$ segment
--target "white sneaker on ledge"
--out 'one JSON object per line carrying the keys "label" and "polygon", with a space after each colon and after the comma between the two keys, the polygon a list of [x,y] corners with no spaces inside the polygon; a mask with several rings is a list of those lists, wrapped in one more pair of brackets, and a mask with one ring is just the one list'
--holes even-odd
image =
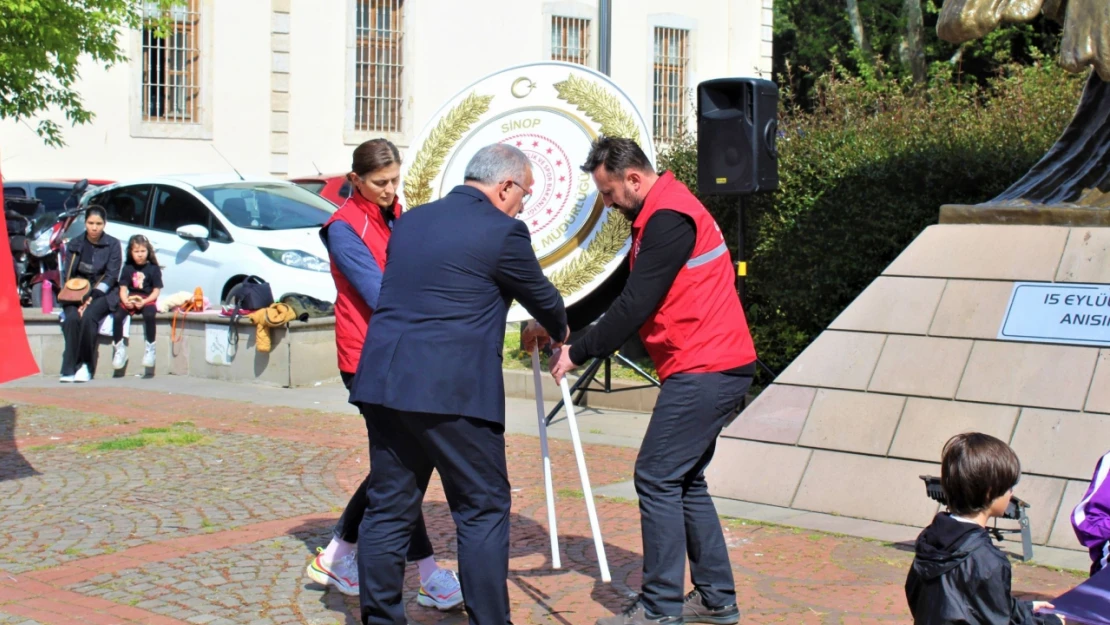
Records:
{"label": "white sneaker on ledge", "polygon": [[142,361],[143,366],[149,368],[155,367],[156,361],[156,344],[148,341],[145,345],[145,349]]}
{"label": "white sneaker on ledge", "polygon": [[114,344],[114,353],[112,361],[114,369],[119,370],[124,368],[128,361],[127,346],[122,338],[119,342]]}

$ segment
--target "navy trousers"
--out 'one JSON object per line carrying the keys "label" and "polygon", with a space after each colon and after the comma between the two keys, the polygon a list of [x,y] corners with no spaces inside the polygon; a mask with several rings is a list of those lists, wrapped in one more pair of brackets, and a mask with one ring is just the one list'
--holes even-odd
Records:
{"label": "navy trousers", "polygon": [[682,611],[686,559],[690,561],[692,582],[701,592],[708,607],[725,607],[736,603],[732,570],[718,515],[707,488],[703,471],[713,457],[717,438],[728,419],[741,404],[752,381],[752,377],[717,373],[672,374],[663,384],[635,465],[634,482],[639,498],[644,556],[641,600],[652,613],[668,616],[680,616]]}
{"label": "navy trousers", "polygon": [[[369,472],[367,476],[356,489],[339,519],[333,531],[333,536],[338,539],[350,543],[358,543],[359,528],[365,515],[367,504],[367,489],[370,478]],[[422,513],[413,531],[407,555],[408,562],[417,562],[434,555],[434,550],[429,540]],[[353,374],[346,372],[341,372],[341,377],[344,385],[349,392],[353,378]]]}
{"label": "navy trousers", "polygon": [[368,504],[358,537],[361,617],[364,625],[405,625],[407,621],[402,597],[405,559],[413,531],[421,517],[422,501],[433,469],[439,473],[456,527],[461,585],[471,625],[506,625],[511,623],[507,585],[511,496],[507,473],[503,425],[474,418],[398,411],[375,405],[364,405],[362,411],[368,431],[372,469],[367,490]]}

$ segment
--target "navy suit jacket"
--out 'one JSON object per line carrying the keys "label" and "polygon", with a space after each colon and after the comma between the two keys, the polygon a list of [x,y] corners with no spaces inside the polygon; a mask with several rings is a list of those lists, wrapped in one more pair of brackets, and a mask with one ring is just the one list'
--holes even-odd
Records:
{"label": "navy suit jacket", "polygon": [[387,250],[387,260],[378,303],[368,331],[349,399],[352,404],[375,404],[402,411],[466,416],[504,424],[505,410],[502,354],[508,309],[515,298],[554,338],[566,337],[566,314],[561,295],[543,274],[532,247],[527,224],[500,212],[480,190],[463,184],[441,199],[406,212],[395,224]]}

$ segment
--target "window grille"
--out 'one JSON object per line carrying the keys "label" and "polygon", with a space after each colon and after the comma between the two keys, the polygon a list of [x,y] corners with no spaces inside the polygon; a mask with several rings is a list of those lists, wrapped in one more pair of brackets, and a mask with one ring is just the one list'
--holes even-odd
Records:
{"label": "window grille", "polygon": [[685,129],[687,106],[687,71],[689,60],[689,30],[661,27],[656,27],[654,35],[653,130],[655,139],[666,141],[679,137]]}
{"label": "window grille", "polygon": [[552,16],[552,29],[551,56],[552,60],[569,62],[588,66],[589,62],[590,43],[589,36],[590,20],[581,18],[575,18]]}
{"label": "window grille", "polygon": [[184,124],[199,123],[200,81],[199,0],[183,0],[174,4],[163,14],[158,2],[147,1],[143,6],[144,24],[142,35],[142,117],[144,121]]}
{"label": "window grille", "polygon": [[403,67],[402,50],[402,10],[403,0],[356,0],[355,107],[355,130],[378,132],[401,132],[402,95],[401,84]]}

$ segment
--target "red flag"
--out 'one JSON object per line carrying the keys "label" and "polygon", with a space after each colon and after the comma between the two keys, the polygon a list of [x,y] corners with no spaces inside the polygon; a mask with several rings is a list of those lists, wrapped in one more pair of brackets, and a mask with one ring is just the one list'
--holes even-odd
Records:
{"label": "red flag", "polygon": [[[0,383],[6,382],[39,373],[39,369],[32,355],[25,330],[14,272],[13,262],[9,243],[3,243],[3,250],[0,254],[0,345],[5,353],[0,358]],[[0,187],[0,207],[3,204],[2,186]],[[0,175],[0,185],[2,184],[2,175]]]}

